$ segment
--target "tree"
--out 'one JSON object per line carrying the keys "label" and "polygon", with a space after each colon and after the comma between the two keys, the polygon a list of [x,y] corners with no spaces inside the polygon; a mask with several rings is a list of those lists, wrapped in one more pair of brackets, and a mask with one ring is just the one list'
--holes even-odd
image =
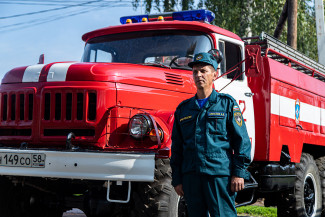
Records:
{"label": "tree", "polygon": [[[160,11],[166,11],[181,10],[205,8],[214,12],[216,17],[212,24],[219,26],[235,33],[242,37],[247,36],[251,33],[253,35],[258,35],[263,31],[271,35],[273,35],[286,0],[200,0],[198,4],[194,6],[194,0],[163,0],[161,5],[159,0],[145,0],[146,12],[148,13],[153,9]],[[315,17],[315,12],[313,0],[298,0],[297,31],[297,49],[301,52],[314,59],[317,60],[317,43]],[[287,26],[285,26],[282,33],[279,38],[283,42],[287,43]],[[134,0],[134,7],[138,6],[140,0]],[[153,2],[156,6],[152,6]]]}

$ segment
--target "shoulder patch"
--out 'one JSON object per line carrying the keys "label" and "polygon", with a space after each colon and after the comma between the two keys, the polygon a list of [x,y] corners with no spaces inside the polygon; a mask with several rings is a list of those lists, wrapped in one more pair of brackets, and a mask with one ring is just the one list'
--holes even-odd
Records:
{"label": "shoulder patch", "polygon": [[241,112],[234,112],[233,116],[234,114],[234,118],[238,126],[241,127],[243,122],[242,121],[242,116]]}
{"label": "shoulder patch", "polygon": [[234,113],[236,111],[240,111],[240,110],[239,106],[235,105],[234,104],[233,109]]}

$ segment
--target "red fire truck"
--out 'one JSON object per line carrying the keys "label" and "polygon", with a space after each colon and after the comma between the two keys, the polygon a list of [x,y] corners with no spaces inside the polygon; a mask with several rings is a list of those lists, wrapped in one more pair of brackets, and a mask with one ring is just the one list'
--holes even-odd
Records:
{"label": "red fire truck", "polygon": [[237,206],[253,204],[257,198],[265,198],[265,206],[278,206],[278,216],[320,216],[325,203],[325,67],[263,32],[259,37],[242,38],[231,32],[210,24],[214,17],[213,13],[207,10],[196,10],[152,15],[121,17],[122,25],[103,28],[85,34],[82,38],[86,43],[82,62],[58,62],[46,64],[41,61],[36,65],[15,68],[5,74],[0,87],[0,214],[5,217],[37,216],[58,217],[65,211],[75,207],[83,210],[88,217],[107,216],[187,216],[184,199],[178,197],[171,186],[171,171],[169,165],[173,116],[176,106],[185,99],[192,97],[196,90],[193,82],[191,69],[187,65],[196,53],[217,49],[224,55],[218,70],[219,77],[214,84],[217,91],[230,94],[238,101],[251,139],[253,161],[249,169],[252,178],[246,181],[246,189],[238,194]]}

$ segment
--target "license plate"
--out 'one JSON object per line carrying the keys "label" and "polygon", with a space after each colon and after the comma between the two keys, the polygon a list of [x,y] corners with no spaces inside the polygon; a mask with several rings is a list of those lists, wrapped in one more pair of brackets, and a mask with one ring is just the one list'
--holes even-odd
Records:
{"label": "license plate", "polygon": [[46,155],[41,153],[16,153],[4,152],[0,152],[0,166],[17,167],[25,167],[40,168],[44,168],[45,166],[45,161]]}

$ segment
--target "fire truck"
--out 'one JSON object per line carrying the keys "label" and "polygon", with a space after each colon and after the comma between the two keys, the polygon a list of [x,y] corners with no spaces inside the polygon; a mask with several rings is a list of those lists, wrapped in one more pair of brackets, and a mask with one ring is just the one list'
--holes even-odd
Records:
{"label": "fire truck", "polygon": [[245,181],[245,190],[239,193],[236,200],[238,206],[253,204],[258,198],[265,198],[264,206],[278,206],[278,216],[320,216],[325,204],[325,67],[265,33],[257,37],[241,38],[235,34],[210,23],[214,18],[214,14],[207,10],[194,10],[151,15],[121,17],[121,25],[103,28],[84,34],[81,38],[86,42],[82,62],[56,62],[47,64],[40,58],[39,64],[15,68],[4,75],[0,88],[0,214],[5,217],[39,216],[58,217],[71,208],[80,208],[88,217],[111,216],[155,216],[170,217],[187,215],[185,201],[177,196],[171,185],[171,170],[169,164],[171,153],[171,136],[175,109],[180,102],[193,96],[196,92],[191,70],[187,65],[196,53],[218,50],[223,56],[218,69],[218,78],[213,85],[218,92],[231,94],[238,101],[251,140],[253,161],[248,169],[251,175],[250,179]]}

